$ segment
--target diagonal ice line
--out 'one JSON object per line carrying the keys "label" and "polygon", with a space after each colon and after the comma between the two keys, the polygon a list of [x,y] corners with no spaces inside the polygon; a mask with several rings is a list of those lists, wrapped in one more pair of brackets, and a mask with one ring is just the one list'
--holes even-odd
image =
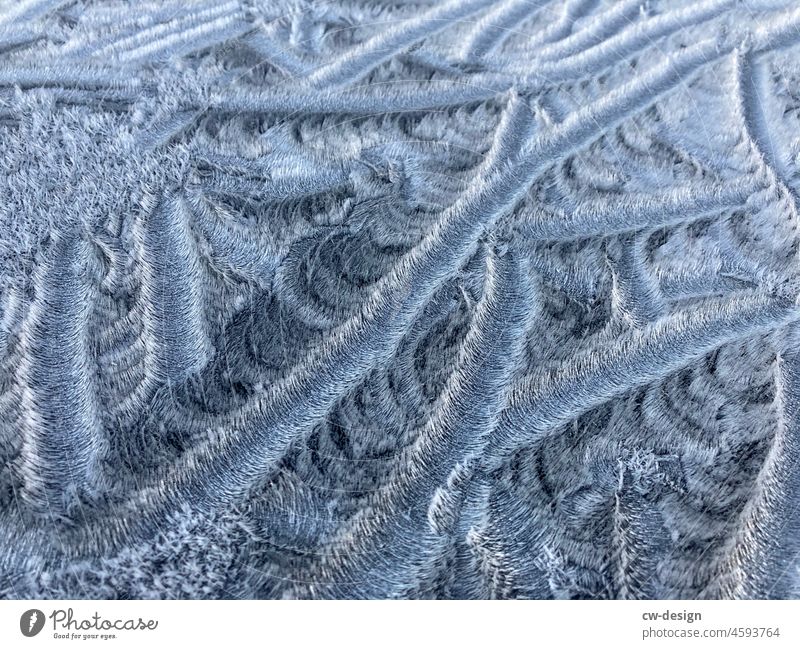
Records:
{"label": "diagonal ice line", "polygon": [[20,426],[26,433],[21,451],[19,468],[24,498],[40,512],[53,511],[59,516],[75,505],[66,494],[71,493],[73,498],[89,500],[101,494],[105,488],[102,461],[106,444],[100,420],[93,365],[88,338],[93,305],[92,287],[86,267],[92,254],[88,245],[79,232],[57,235],[48,260],[36,278],[37,296],[22,327],[21,341],[23,360],[19,369],[26,382],[21,397],[22,410]]}
{"label": "diagonal ice line", "polygon": [[[407,582],[420,553],[420,545],[437,545],[427,504],[437,497],[437,487],[444,487],[452,468],[479,456],[504,400],[503,388],[516,368],[523,341],[535,309],[536,294],[517,252],[490,252],[487,261],[487,278],[483,297],[476,309],[471,328],[439,404],[396,474],[371,508],[341,532],[341,539],[333,539],[337,552],[324,563],[324,571],[356,587],[356,591],[337,590],[336,597],[369,596],[370,592],[392,596],[402,594],[397,589]],[[397,511],[407,511],[407,517],[397,518]],[[447,515],[441,510],[437,517]],[[454,505],[439,504],[440,508]]]}
{"label": "diagonal ice line", "polygon": [[66,3],[65,0],[11,0],[0,7],[0,26],[18,23],[29,20],[34,20],[46,12],[51,11]]}
{"label": "diagonal ice line", "polygon": [[533,375],[512,387],[508,405],[493,436],[487,457],[494,461],[512,452],[520,446],[557,432],[558,428],[598,405],[665,376],[698,360],[723,345],[748,336],[771,331],[800,318],[797,296],[755,294],[710,301],[691,310],[666,316],[645,327],[634,329],[602,347],[577,354],[556,372],[545,370]]}
{"label": "diagonal ice line", "polygon": [[500,65],[498,69],[521,76],[528,84],[541,85],[583,77],[590,75],[651,45],[657,39],[666,37],[683,29],[715,18],[734,5],[735,0],[708,0],[684,9],[675,10],[640,22],[635,22],[614,36],[591,47],[568,56],[557,50],[551,53],[545,50],[545,57],[554,56],[538,62],[535,53],[533,65],[520,66],[517,61],[506,65]]}
{"label": "diagonal ice line", "polygon": [[654,228],[683,223],[731,208],[743,206],[749,196],[763,188],[763,184],[756,179],[744,176],[736,182],[719,182],[697,181],[673,185],[662,192],[649,194],[632,192],[606,195],[582,202],[577,208],[551,213],[538,211],[522,218],[516,228],[521,235],[535,239],[560,240],[628,232],[645,228]]}
{"label": "diagonal ice line", "polygon": [[467,60],[483,57],[490,53],[494,48],[499,47],[512,29],[542,7],[550,4],[551,0],[506,0],[499,3],[481,17],[470,31],[462,48],[462,57]]}
{"label": "diagonal ice line", "polygon": [[800,565],[800,548],[797,541],[800,530],[800,503],[796,497],[800,488],[800,414],[797,409],[800,402],[800,359],[794,351],[788,350],[779,354],[775,362],[777,425],[768,453],[753,485],[751,496],[738,517],[737,531],[726,549],[726,571],[720,579],[720,598],[790,598],[797,597],[799,584],[795,573]]}
{"label": "diagonal ice line", "polygon": [[306,83],[315,88],[329,89],[356,81],[382,62],[388,60],[399,51],[450,26],[457,21],[465,19],[488,5],[490,0],[449,0],[418,17],[389,26],[385,31],[350,50],[339,59],[317,69],[304,79]]}

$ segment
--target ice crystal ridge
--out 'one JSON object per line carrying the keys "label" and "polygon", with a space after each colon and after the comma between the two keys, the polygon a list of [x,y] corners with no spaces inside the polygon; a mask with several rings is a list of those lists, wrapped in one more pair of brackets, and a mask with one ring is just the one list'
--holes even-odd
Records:
{"label": "ice crystal ridge", "polygon": [[798,220],[800,189],[800,10],[792,0],[233,0],[229,1],[7,0],[0,8],[0,589],[2,597],[377,598],[782,598],[800,595],[800,402]]}

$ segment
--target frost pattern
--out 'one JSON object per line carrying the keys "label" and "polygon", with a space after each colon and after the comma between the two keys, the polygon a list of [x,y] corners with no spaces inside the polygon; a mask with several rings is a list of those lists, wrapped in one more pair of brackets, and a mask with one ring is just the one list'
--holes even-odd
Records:
{"label": "frost pattern", "polygon": [[800,178],[800,11],[791,0],[291,0],[261,1],[6,0],[0,14],[0,596],[34,598],[787,598],[800,596],[800,269],[798,265]]}

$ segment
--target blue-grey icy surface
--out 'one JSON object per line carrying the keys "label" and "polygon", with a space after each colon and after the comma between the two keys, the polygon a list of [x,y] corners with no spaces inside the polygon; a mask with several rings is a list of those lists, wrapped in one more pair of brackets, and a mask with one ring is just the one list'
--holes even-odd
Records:
{"label": "blue-grey icy surface", "polygon": [[8,598],[786,598],[800,596],[800,265],[800,8],[794,0],[8,0],[0,3],[0,596]]}

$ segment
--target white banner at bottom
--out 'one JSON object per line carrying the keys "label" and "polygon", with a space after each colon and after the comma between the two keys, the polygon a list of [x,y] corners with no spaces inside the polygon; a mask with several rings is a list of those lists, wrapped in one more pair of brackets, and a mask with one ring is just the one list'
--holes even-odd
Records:
{"label": "white banner at bottom", "polygon": [[396,647],[451,647],[466,648],[567,646],[610,647],[684,646],[689,647],[800,647],[800,601],[734,601],[543,602],[539,601],[472,602],[363,601],[4,601],[0,603],[0,647],[79,647],[148,648],[191,646],[231,648],[244,646],[287,647],[293,648],[336,646],[376,649]]}

